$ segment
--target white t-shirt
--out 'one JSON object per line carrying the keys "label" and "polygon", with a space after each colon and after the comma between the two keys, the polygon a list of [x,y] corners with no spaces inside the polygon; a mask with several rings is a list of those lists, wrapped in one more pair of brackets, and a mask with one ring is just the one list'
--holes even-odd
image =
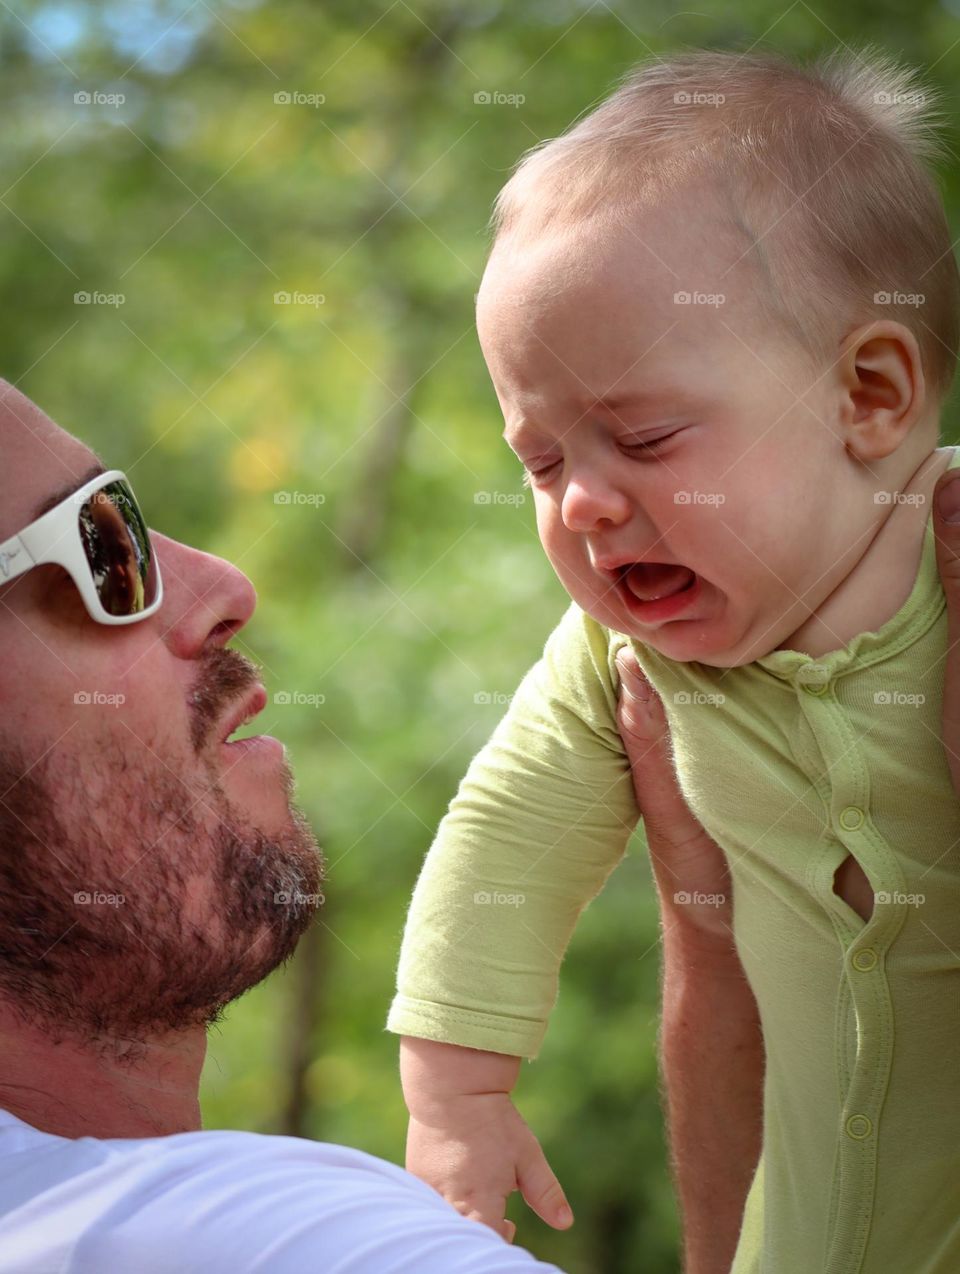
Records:
{"label": "white t-shirt", "polygon": [[462,1217],[432,1189],[401,1168],[360,1151],[305,1139],[231,1131],[194,1132],[144,1139],[69,1139],[46,1134],[0,1109],[0,1274],[311,1274],[560,1274],[559,1270],[508,1244],[486,1226]]}

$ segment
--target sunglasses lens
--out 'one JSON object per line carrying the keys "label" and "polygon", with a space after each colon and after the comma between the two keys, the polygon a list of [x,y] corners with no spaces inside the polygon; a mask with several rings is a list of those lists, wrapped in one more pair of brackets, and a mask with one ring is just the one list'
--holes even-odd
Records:
{"label": "sunglasses lens", "polygon": [[80,506],[79,519],[81,539],[100,601],[107,613],[113,616],[125,616],[142,612],[156,600],[158,575],[150,538],[132,491],[124,481],[113,481],[95,492]]}

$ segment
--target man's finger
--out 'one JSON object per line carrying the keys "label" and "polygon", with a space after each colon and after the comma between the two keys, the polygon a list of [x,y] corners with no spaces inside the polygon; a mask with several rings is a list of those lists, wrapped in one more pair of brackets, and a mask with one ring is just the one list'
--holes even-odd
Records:
{"label": "man's finger", "polygon": [[616,662],[622,680],[617,720],[630,762],[638,806],[641,810],[650,859],[658,889],[665,904],[683,905],[686,914],[702,931],[725,936],[730,932],[732,888],[728,865],[722,852],[689,809],[678,784],[673,763],[668,722],[658,694],[643,675],[633,651],[626,648],[617,653]]}
{"label": "man's finger", "polygon": [[955,791],[960,796],[960,477],[956,470],[948,470],[935,485],[933,515],[938,569],[945,594],[948,618],[942,727],[942,737]]}
{"label": "man's finger", "polygon": [[676,780],[670,745],[669,727],[659,695],[643,675],[633,651],[626,648],[617,653],[616,661],[621,678],[621,691],[618,709],[618,722],[631,765],[637,798],[648,834],[652,826],[673,845],[703,835],[703,830],[688,809]]}

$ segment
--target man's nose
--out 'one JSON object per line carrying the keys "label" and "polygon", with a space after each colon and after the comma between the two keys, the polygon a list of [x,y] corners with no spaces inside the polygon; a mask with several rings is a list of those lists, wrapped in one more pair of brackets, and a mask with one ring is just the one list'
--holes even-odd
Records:
{"label": "man's nose", "polygon": [[163,583],[164,599],[155,619],[162,625],[164,639],[174,654],[185,659],[197,658],[207,646],[222,646],[247,623],[255,610],[257,598],[253,585],[243,572],[228,562],[151,531],[151,539],[156,549]]}
{"label": "man's nose", "polygon": [[561,514],[564,525],[571,531],[582,533],[594,530],[600,523],[605,522],[621,525],[629,519],[631,511],[629,498],[619,487],[600,474],[595,472],[588,474],[574,474],[568,479],[561,504]]}

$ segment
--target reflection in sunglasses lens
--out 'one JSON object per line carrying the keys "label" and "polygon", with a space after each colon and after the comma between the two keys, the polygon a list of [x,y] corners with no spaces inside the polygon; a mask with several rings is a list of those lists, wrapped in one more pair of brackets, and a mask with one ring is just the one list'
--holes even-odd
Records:
{"label": "reflection in sunglasses lens", "polygon": [[135,614],[149,606],[156,598],[156,570],[148,533],[132,492],[125,482],[110,482],[92,495],[81,507],[79,517],[81,539],[101,603],[109,615],[119,616]]}

